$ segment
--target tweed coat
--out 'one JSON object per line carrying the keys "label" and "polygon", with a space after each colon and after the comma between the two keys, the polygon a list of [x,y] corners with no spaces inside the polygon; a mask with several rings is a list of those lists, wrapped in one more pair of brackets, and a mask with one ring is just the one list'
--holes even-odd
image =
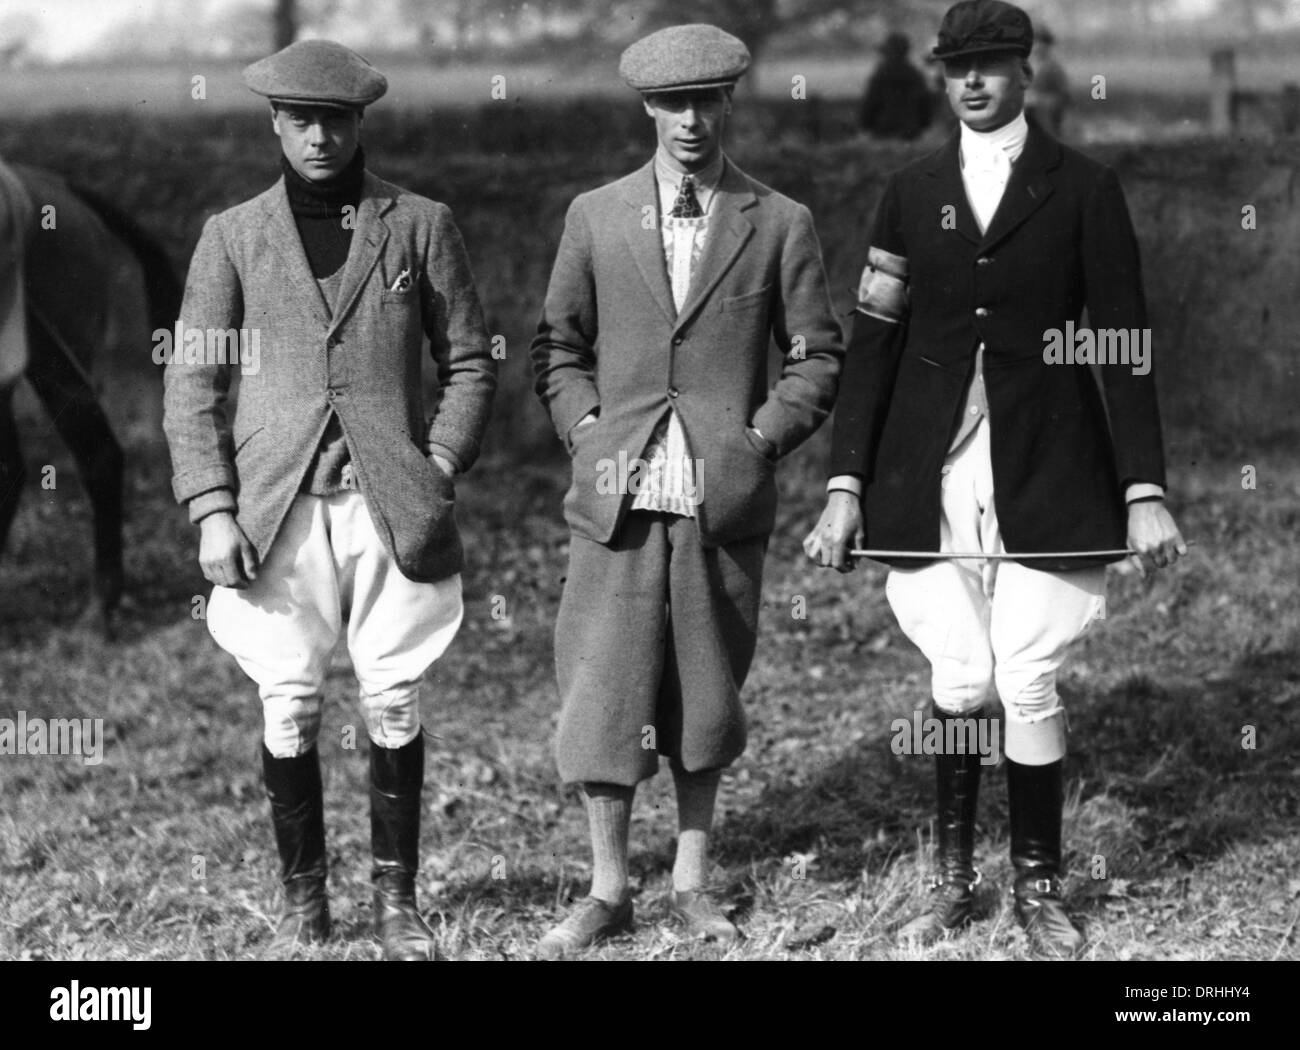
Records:
{"label": "tweed coat", "polygon": [[[600,483],[604,465],[639,457],[657,424],[675,407],[696,465],[700,493],[696,511],[702,544],[712,547],[771,533],[777,500],[773,463],[811,435],[831,411],[843,354],[842,335],[832,307],[819,245],[808,209],[748,177],[728,160],[711,204],[708,238],[682,311],[675,310],[658,222],[658,195],[653,161],[620,180],[577,197],[569,209],[532,351],[538,393],[572,458],[572,483],[563,503],[566,519],[577,535],[606,544],[615,534],[632,496]],[[773,338],[784,357],[779,380],[768,389],[768,347]],[[598,412],[597,422],[573,430],[587,412]],[[752,424],[770,444],[764,446],[745,431]]]}
{"label": "tweed coat", "polygon": [[[366,173],[335,312],[331,316],[308,264],[288,203],[283,179],[258,196],[207,221],[191,264],[178,329],[257,329],[261,359],[255,374],[226,363],[188,363],[176,357],[165,369],[165,426],[174,465],[173,492],[181,503],[223,486],[237,493],[237,520],[262,559],[266,557],[322,439],[332,409],[341,421],[356,477],[381,537],[404,576],[430,583],[458,573],[464,556],[455,520],[453,481],[422,452],[425,441],[463,472],[476,460],[495,387],[496,370],[463,241],[446,206],[415,195]],[[421,383],[421,349],[426,336],[437,367],[439,387],[433,418],[426,426]],[[234,418],[227,398],[233,371],[241,371]]]}
{"label": "tweed coat", "polygon": [[[908,303],[900,318],[886,319],[858,305],[834,422],[830,475],[854,474],[865,482],[863,504],[868,547],[936,551],[940,544],[941,473],[981,341],[997,515],[1006,549],[1013,553],[1113,549],[1127,546],[1123,487],[1133,482],[1165,483],[1160,419],[1152,369],[1141,375],[1127,364],[1102,365],[1100,386],[1089,365],[1046,363],[1044,355],[1046,332],[1079,323],[1085,306],[1092,329],[1145,330],[1147,323],[1137,240],[1115,172],[1061,144],[1031,121],[1025,146],[985,234],[979,234],[958,167],[960,137],[890,177],[878,209],[871,245],[905,271]],[[1117,560],[1120,556],[1096,559],[1034,560],[1030,566],[1055,572]]]}

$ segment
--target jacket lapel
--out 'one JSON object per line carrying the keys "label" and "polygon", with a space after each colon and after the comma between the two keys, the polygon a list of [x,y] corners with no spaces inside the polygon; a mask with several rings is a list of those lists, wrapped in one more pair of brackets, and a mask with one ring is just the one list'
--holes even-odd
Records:
{"label": "jacket lapel", "polygon": [[927,174],[936,181],[933,187],[937,209],[937,219],[942,223],[944,207],[955,206],[956,232],[972,244],[978,244],[981,239],[977,222],[967,196],[961,173],[960,152],[960,128],[935,155]]}
{"label": "jacket lapel", "polygon": [[353,234],[340,285],[336,309],[330,327],[331,333],[345,322],[355,306],[360,292],[384,249],[390,232],[381,215],[393,204],[392,198],[382,190],[374,176],[365,172],[362,195],[357,212],[357,227]]}
{"label": "jacket lapel", "polygon": [[744,175],[728,159],[714,196],[705,247],[685,302],[674,327],[679,329],[694,317],[754,232],[753,224],[742,212],[757,201]]}
{"label": "jacket lapel", "polygon": [[[658,192],[653,160],[629,178],[624,188],[623,199],[629,209],[623,232],[631,256],[653,298],[670,321],[676,320],[676,311],[668,277],[659,222]],[[655,221],[647,228],[644,219],[647,214],[653,214]],[[653,208],[653,213],[647,212],[646,208]]]}
{"label": "jacket lapel", "polygon": [[999,204],[979,245],[980,253],[986,252],[1026,221],[1047,199],[1054,190],[1046,172],[1059,164],[1061,152],[1059,145],[1038,127],[1034,122],[1030,121],[1025,147],[1017,161],[1013,164],[1010,176]]}
{"label": "jacket lapel", "polygon": [[265,236],[272,252],[279,257],[288,286],[297,291],[305,301],[311,313],[323,326],[329,324],[330,314],[319,285],[313,276],[289,204],[283,176],[276,186],[268,208]]}

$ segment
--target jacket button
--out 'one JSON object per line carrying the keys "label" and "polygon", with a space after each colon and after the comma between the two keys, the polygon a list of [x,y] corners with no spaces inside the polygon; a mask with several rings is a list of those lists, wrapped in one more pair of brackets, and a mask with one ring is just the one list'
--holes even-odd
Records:
{"label": "jacket button", "polygon": [[976,317],[983,318],[989,316],[990,312],[987,308],[979,307],[974,312]]}
{"label": "jacket button", "polygon": [[326,395],[328,400],[332,401],[336,399],[337,395],[337,391],[333,388],[329,388]]}
{"label": "jacket button", "polygon": [[684,341],[684,337],[680,335],[673,338],[673,345],[680,346]]}
{"label": "jacket button", "polygon": [[984,266],[989,264],[993,261],[990,257],[982,256],[976,259],[977,265]]}
{"label": "jacket button", "polygon": [[675,398],[679,397],[679,391],[674,385],[673,387],[669,387],[667,392],[670,397]]}
{"label": "jacket button", "polygon": [[340,341],[337,337],[332,336],[326,339],[326,345],[327,349],[333,349],[339,345]]}

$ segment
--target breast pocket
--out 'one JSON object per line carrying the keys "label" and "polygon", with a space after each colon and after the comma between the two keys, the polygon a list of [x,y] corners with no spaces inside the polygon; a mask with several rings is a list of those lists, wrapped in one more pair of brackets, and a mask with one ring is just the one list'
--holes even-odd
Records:
{"label": "breast pocket", "polygon": [[412,287],[403,291],[388,289],[383,290],[381,294],[381,302],[384,306],[397,308],[408,307],[418,301],[416,289]]}
{"label": "breast pocket", "polygon": [[767,303],[771,296],[772,284],[770,283],[758,289],[739,295],[722,298],[720,307],[723,312],[741,312],[757,308]]}

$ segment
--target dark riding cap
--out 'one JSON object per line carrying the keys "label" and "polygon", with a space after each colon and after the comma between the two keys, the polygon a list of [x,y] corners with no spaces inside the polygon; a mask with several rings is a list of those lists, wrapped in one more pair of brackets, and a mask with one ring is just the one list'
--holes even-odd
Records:
{"label": "dark riding cap", "polygon": [[243,80],[250,89],[273,101],[360,111],[384,95],[388,87],[386,78],[361,56],[338,43],[322,40],[298,41],[273,55],[252,64],[243,71]]}
{"label": "dark riding cap", "polygon": [[947,10],[939,30],[937,46],[932,50],[932,57],[941,60],[979,53],[1012,52],[1028,58],[1033,46],[1034,32],[1030,17],[1020,8],[1000,0],[963,0]]}
{"label": "dark riding cap", "polygon": [[741,40],[717,27],[706,24],[687,24],[662,29],[633,43],[622,54],[618,72],[631,87],[644,93],[681,91],[733,86],[749,67],[751,59],[750,52]]}

